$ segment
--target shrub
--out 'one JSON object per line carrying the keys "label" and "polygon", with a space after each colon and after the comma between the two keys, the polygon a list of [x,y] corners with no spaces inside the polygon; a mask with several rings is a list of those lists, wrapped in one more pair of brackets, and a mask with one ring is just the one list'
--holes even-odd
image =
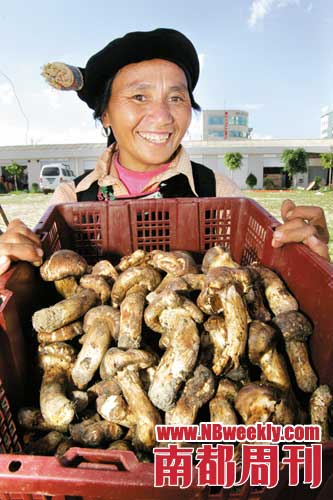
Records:
{"label": "shrub", "polygon": [[255,175],[251,173],[250,173],[246,179],[246,184],[252,189],[257,183],[257,179]]}
{"label": "shrub", "polygon": [[276,187],[272,178],[268,177],[265,177],[263,181],[263,185],[265,189],[276,189]]}
{"label": "shrub", "polygon": [[39,191],[39,184],[37,183],[32,183],[31,188],[31,193],[38,193]]}
{"label": "shrub", "polygon": [[315,176],[313,180],[315,183],[315,188],[318,189],[321,187],[322,182],[322,178],[319,176]]}

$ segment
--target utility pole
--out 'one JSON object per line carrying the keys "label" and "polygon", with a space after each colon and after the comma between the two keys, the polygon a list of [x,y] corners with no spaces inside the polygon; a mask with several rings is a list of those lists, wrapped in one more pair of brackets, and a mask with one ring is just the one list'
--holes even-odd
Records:
{"label": "utility pole", "polygon": [[12,89],[17,102],[20,110],[26,122],[26,146],[28,143],[28,138],[30,123],[29,125],[29,120],[27,116],[24,111],[20,101],[17,95],[16,90],[14,84],[10,78],[2,71],[0,69],[0,74],[8,81]]}

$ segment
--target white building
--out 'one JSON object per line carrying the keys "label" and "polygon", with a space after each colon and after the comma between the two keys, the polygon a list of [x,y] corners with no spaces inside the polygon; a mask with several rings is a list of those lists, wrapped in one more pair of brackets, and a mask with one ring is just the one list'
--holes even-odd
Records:
{"label": "white building", "polygon": [[203,140],[212,141],[223,140],[240,140],[249,138],[252,129],[249,128],[248,123],[248,112],[240,110],[202,110],[203,122]]}
{"label": "white building", "polygon": [[330,110],[326,108],[322,115],[321,116],[321,127],[320,136],[322,139],[326,139],[333,138],[333,109]]}
{"label": "white building", "polygon": [[[326,181],[326,172],[320,165],[319,154],[325,152],[333,152],[333,138],[325,139],[263,140],[240,140],[236,142],[231,140],[213,141],[185,141],[184,145],[189,153],[192,160],[203,164],[232,178],[242,188],[246,187],[246,179],[250,172],[257,177],[257,188],[262,188],[264,176],[283,180],[281,155],[284,149],[304,148],[310,154],[308,173],[296,176],[297,186],[306,187],[316,175],[320,175]],[[62,161],[69,165],[77,176],[87,170],[93,169],[99,156],[105,148],[105,143],[94,143],[92,144],[68,144],[16,146],[6,146],[0,147],[0,168],[15,162],[27,167],[29,188],[34,183],[38,183],[41,166],[48,163]],[[241,169],[231,172],[224,166],[224,154],[228,152],[240,152],[243,157]]]}

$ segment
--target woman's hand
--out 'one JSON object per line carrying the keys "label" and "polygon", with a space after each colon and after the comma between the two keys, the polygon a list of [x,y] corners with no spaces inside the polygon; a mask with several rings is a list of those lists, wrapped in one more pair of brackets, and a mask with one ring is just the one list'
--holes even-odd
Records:
{"label": "woman's hand", "polygon": [[41,248],[41,243],[39,237],[28,228],[23,222],[16,218],[15,220],[11,221],[5,233],[0,236],[0,275],[8,270],[12,261],[18,260],[22,260],[30,262],[37,266],[41,265],[42,261],[43,250]]}
{"label": "woman's hand", "polygon": [[281,215],[284,223],[276,228],[272,242],[272,246],[278,248],[282,246],[286,243],[295,242],[301,242],[308,246],[313,251],[322,257],[329,261],[330,259],[327,244],[329,240],[329,235],[324,212],[322,208],[314,206],[296,206],[292,201],[287,199],[282,203],[281,210]]}

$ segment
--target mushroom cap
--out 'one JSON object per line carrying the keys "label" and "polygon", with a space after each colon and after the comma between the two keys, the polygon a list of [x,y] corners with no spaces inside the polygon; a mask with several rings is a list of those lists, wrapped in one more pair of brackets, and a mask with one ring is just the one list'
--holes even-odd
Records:
{"label": "mushroom cap", "polygon": [[250,361],[254,364],[258,363],[263,355],[269,350],[273,348],[276,343],[277,339],[276,335],[276,331],[269,325],[260,321],[255,320],[251,322],[249,327],[248,342],[248,353]]}
{"label": "mushroom cap", "polygon": [[164,271],[171,275],[180,277],[181,276],[188,273],[198,273],[197,266],[193,258],[189,252],[177,250],[175,251],[167,252],[160,250],[154,250],[150,254],[151,258],[150,262],[152,266]]}
{"label": "mushroom cap", "polygon": [[108,322],[111,330],[111,334],[115,341],[117,340],[119,335],[120,321],[120,311],[108,305],[102,305],[91,308],[84,316],[83,329],[86,333],[90,327],[96,319],[101,320]]}
{"label": "mushroom cap", "polygon": [[226,266],[227,267],[234,268],[239,267],[237,263],[232,260],[230,253],[225,250],[220,246],[215,246],[206,251],[202,263],[202,270],[205,274],[211,269],[218,267],[222,267]]}
{"label": "mushroom cap", "polygon": [[104,278],[110,278],[114,280],[118,278],[118,273],[114,266],[107,260],[101,260],[95,264],[92,269],[91,274],[94,275],[102,276]]}
{"label": "mushroom cap", "polygon": [[94,290],[99,299],[103,304],[107,302],[110,298],[111,292],[111,288],[105,278],[99,275],[85,274],[80,278],[80,284],[82,288],[86,288]]}
{"label": "mushroom cap", "polygon": [[129,255],[122,257],[118,265],[117,266],[117,270],[120,271],[124,271],[130,267],[131,267],[143,264],[148,261],[150,257],[149,254],[145,250],[141,249],[137,249],[130,255]]}
{"label": "mushroom cap", "polygon": [[312,326],[310,322],[302,313],[295,311],[290,311],[288,312],[282,313],[276,316],[273,320],[278,327],[281,331],[286,342],[294,340],[299,341],[305,341],[313,332]]}
{"label": "mushroom cap", "polygon": [[323,406],[327,406],[331,403],[332,399],[333,399],[331,390],[329,386],[327,385],[320,385],[313,393],[311,396],[310,400],[310,404],[315,404]]}
{"label": "mushroom cap", "polygon": [[236,397],[235,402],[235,407],[236,409],[243,419],[245,423],[255,423],[256,421],[260,421],[264,422],[271,418],[274,413],[276,403],[280,400],[277,389],[273,388],[272,386],[256,383],[250,383],[241,388]]}
{"label": "mushroom cap", "polygon": [[142,265],[144,266],[131,267],[121,273],[114,283],[111,294],[112,302],[114,306],[118,306],[126,296],[127,291],[135,285],[139,284],[146,287],[150,291],[154,290],[160,283],[162,278],[159,272],[153,268],[147,265]]}
{"label": "mushroom cap", "polygon": [[235,402],[234,401],[238,393],[237,384],[225,378],[221,379],[220,379],[217,390],[216,395],[217,396],[221,398],[226,399],[231,402]]}
{"label": "mushroom cap", "polygon": [[45,262],[44,262],[40,269],[41,277],[46,281],[53,281],[62,279],[71,276],[81,276],[87,272],[88,265],[85,259],[77,253],[71,250],[65,249],[54,252]]}
{"label": "mushroom cap", "polygon": [[63,342],[54,342],[49,344],[39,345],[38,350],[39,364],[44,370],[53,367],[66,370],[69,369],[74,362],[76,358],[76,353],[75,349],[71,346]]}
{"label": "mushroom cap", "polygon": [[157,363],[158,361],[157,357],[151,353],[137,349],[129,349],[125,351],[118,348],[110,348],[106,353],[102,361],[100,368],[100,375],[102,379],[105,379],[116,376],[117,372],[125,369],[134,370],[145,369]]}

